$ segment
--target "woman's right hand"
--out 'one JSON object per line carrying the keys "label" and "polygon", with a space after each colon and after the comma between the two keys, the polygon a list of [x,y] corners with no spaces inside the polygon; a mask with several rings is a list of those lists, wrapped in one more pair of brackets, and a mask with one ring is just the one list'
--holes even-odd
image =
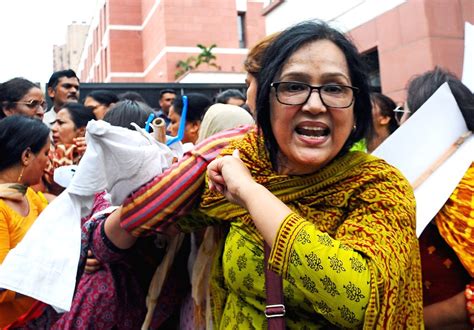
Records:
{"label": "woman's right hand", "polygon": [[207,169],[207,173],[209,180],[209,189],[218,191],[225,196],[229,202],[239,205],[248,211],[255,225],[267,243],[272,246],[282,221],[292,212],[286,205],[263,186],[254,181],[249,170],[246,166],[240,159],[238,150],[234,150],[233,155],[216,159],[209,164]]}
{"label": "woman's right hand", "polygon": [[209,186],[210,190],[218,191],[225,196],[228,201],[232,203],[237,204],[245,208],[246,197],[250,197],[243,191],[249,188],[254,184],[258,184],[253,179],[247,167],[240,159],[238,150],[235,149],[232,156],[226,156],[216,159],[209,164],[207,169],[207,173],[209,180]]}

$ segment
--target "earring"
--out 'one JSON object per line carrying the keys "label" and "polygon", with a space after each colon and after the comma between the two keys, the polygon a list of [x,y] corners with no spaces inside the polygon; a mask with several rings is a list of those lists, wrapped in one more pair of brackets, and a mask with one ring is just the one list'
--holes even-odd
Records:
{"label": "earring", "polygon": [[19,176],[17,180],[18,184],[19,183],[21,182],[24,170],[24,166],[23,165]]}
{"label": "earring", "polygon": [[354,123],[353,128],[353,130],[351,131],[355,132],[357,128],[357,127]]}

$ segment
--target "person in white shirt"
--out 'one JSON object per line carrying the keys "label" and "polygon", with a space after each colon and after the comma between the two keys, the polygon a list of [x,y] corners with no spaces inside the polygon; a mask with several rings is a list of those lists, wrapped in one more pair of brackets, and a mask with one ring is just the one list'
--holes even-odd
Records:
{"label": "person in white shirt", "polygon": [[78,102],[80,93],[79,91],[80,81],[75,72],[70,69],[57,71],[51,75],[47,85],[47,93],[53,102],[53,106],[44,114],[43,121],[50,129],[55,122],[57,113],[63,105],[69,102]]}

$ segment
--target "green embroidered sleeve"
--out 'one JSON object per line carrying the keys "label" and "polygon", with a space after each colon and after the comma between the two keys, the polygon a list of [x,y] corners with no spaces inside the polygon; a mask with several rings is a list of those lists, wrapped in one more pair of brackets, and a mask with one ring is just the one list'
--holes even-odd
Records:
{"label": "green embroidered sleeve", "polygon": [[269,261],[269,267],[302,291],[306,297],[312,304],[315,311],[323,316],[332,323],[345,327],[353,327],[363,323],[365,311],[369,300],[370,288],[370,274],[366,260],[360,253],[332,238],[328,234],[317,230],[315,226],[296,214],[292,213],[283,221],[273,246]]}

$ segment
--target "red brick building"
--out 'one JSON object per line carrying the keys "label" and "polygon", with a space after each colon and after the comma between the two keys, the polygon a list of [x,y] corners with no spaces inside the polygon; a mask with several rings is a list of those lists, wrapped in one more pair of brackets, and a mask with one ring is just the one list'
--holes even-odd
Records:
{"label": "red brick building", "polygon": [[317,1],[305,2],[303,11],[300,0],[265,0],[264,13],[267,33],[277,32],[293,23],[307,19],[318,18],[328,22],[351,36],[361,53],[368,55],[372,67],[371,76],[372,84],[380,87],[381,91],[399,102],[404,102],[407,83],[413,76],[432,69],[438,65],[451,71],[461,78],[462,67],[464,56],[464,26],[466,21],[474,25],[474,0],[361,0],[355,1],[335,0],[330,4]]}
{"label": "red brick building", "polygon": [[[404,101],[406,84],[411,77],[431,69],[438,65],[448,69],[460,77],[462,72],[464,43],[464,22],[474,23],[474,0],[386,0],[340,1],[331,5],[320,1],[312,1],[290,0],[102,0],[91,27],[79,68],[81,80],[88,82],[174,82],[177,62],[199,54],[198,43],[208,46],[216,44],[213,53],[218,57],[216,62],[220,67],[220,72],[237,73],[243,72],[242,63],[250,47],[265,35],[284,28],[295,22],[316,17],[333,23],[340,22],[362,53],[373,55],[375,70],[371,72],[374,84],[379,84],[381,91],[399,102]],[[197,71],[216,71],[214,67],[203,65]],[[216,83],[221,81],[214,77]]]}
{"label": "red brick building", "polygon": [[406,96],[406,84],[412,76],[432,69],[436,66],[440,66],[449,70],[461,78],[463,65],[464,41],[464,22],[474,23],[474,0],[407,0],[406,2],[385,13],[350,31],[351,35],[361,52],[369,52],[377,49],[378,54],[382,92],[398,101],[403,101]]}
{"label": "red brick building", "polygon": [[[85,82],[166,82],[175,81],[176,66],[177,62],[199,54],[198,43],[206,46],[217,45],[211,52],[217,57],[215,62],[221,72],[243,72],[242,64],[248,51],[247,47],[265,36],[265,26],[262,11],[263,4],[261,0],[238,1],[234,0],[106,0],[99,2],[97,12],[94,16],[78,70],[81,80]],[[215,67],[202,64],[196,71],[217,71]]]}
{"label": "red brick building", "polygon": [[335,0],[331,5],[321,1],[306,2],[303,8],[301,0],[266,0],[264,10],[267,34],[277,31],[295,22],[316,17],[329,22],[350,35],[361,53],[369,55],[372,60],[372,83],[379,86],[382,92],[400,102],[405,100],[407,82],[415,75],[432,69],[438,65],[451,71],[461,78],[463,62],[464,42],[464,26],[466,21],[474,25],[474,0],[377,0],[351,1]]}

